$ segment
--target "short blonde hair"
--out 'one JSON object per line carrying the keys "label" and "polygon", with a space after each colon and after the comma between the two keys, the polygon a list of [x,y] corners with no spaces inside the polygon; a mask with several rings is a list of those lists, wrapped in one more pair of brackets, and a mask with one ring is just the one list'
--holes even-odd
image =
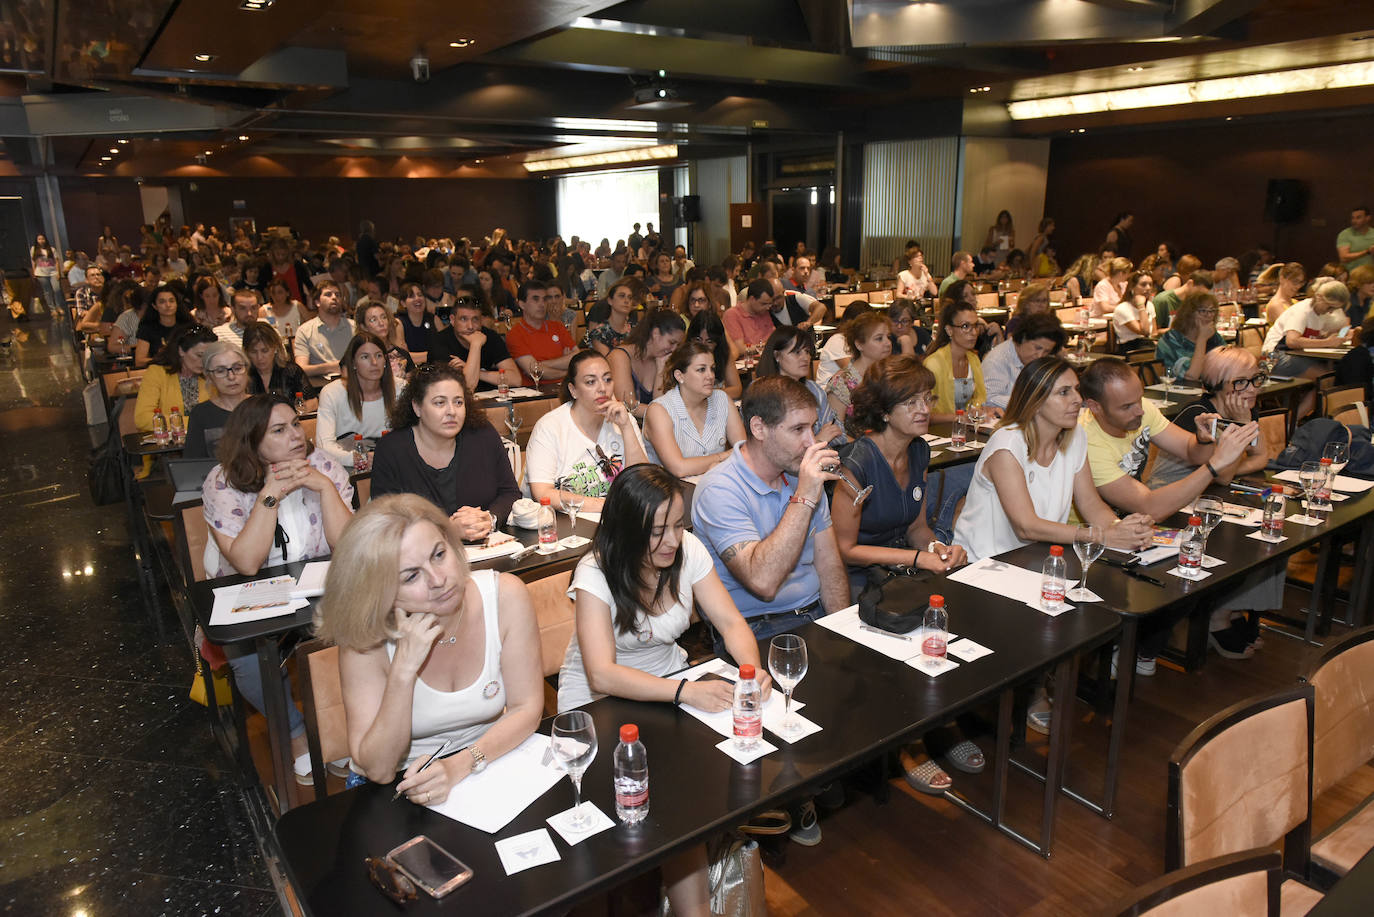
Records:
{"label": "short blonde hair", "polygon": [[1229,345],[1213,349],[1205,354],[1202,365],[1201,378],[1206,387],[1213,392],[1219,391],[1224,382],[1235,379],[1248,378],[1256,374],[1258,367],[1257,358],[1243,347]]}
{"label": "short blonde hair", "polygon": [[359,651],[370,649],[389,639],[396,639],[395,601],[399,582],[399,552],[404,534],[415,525],[427,521],[436,527],[456,554],[465,580],[470,572],[460,534],[446,514],[423,497],[412,494],[394,494],[373,499],[351,519],[333,552],[324,593],[317,605],[314,630],[319,637],[338,646]]}

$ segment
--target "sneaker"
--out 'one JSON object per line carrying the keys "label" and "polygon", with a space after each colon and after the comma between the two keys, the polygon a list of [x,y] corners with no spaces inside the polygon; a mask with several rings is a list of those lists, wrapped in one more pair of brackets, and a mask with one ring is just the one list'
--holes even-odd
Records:
{"label": "sneaker", "polygon": [[[1135,673],[1140,676],[1147,677],[1155,675],[1157,666],[1156,659],[1152,657],[1136,656]],[[1114,680],[1117,676],[1119,649],[1113,651],[1111,666],[1111,676]]]}
{"label": "sneaker", "polygon": [[803,846],[813,847],[819,845],[822,835],[818,820],[815,804],[813,800],[807,799],[793,815],[793,827],[788,836],[791,841]]}
{"label": "sneaker", "polygon": [[313,776],[311,768],[310,757],[308,751],[295,758],[293,765],[293,770],[295,779],[298,784],[304,786],[313,786]]}
{"label": "sneaker", "polygon": [[1251,658],[1254,654],[1254,650],[1250,645],[1248,638],[1249,625],[1234,621],[1230,627],[1217,631],[1210,632],[1208,636],[1208,645],[1224,658],[1237,660]]}
{"label": "sneaker", "polygon": [[815,798],[815,802],[817,806],[831,812],[843,808],[845,801],[845,790],[843,781],[837,780],[823,787]]}
{"label": "sneaker", "polygon": [[334,776],[342,778],[347,778],[350,773],[351,758],[345,757],[337,760],[327,762],[326,766],[328,773]]}

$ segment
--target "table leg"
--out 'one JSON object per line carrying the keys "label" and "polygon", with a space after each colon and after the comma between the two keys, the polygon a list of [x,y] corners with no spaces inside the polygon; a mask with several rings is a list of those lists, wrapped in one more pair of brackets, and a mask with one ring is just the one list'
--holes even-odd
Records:
{"label": "table leg", "polygon": [[289,720],[286,708],[286,696],[282,686],[280,664],[275,640],[271,636],[258,638],[255,642],[265,706],[264,715],[267,721],[278,810],[281,814],[290,809],[289,785],[294,778],[293,768],[294,762],[290,745]]}
{"label": "table leg", "polygon": [[1004,823],[1005,800],[1010,752],[1014,699],[1014,689],[1008,689],[1002,693],[999,704],[995,754],[993,810],[993,822],[1000,829]]}
{"label": "table leg", "polygon": [[1319,645],[1315,639],[1319,619],[1323,616],[1332,599],[1333,588],[1330,582],[1331,578],[1334,551],[1333,546],[1334,538],[1328,536],[1320,541],[1319,556],[1312,589],[1312,596],[1308,610],[1304,638],[1309,645]]}
{"label": "table leg", "polygon": [[1042,854],[1048,859],[1051,854],[1055,815],[1059,792],[1062,788],[1064,767],[1070,742],[1074,717],[1072,711],[1077,686],[1078,664],[1077,655],[1071,655],[1056,667],[1053,706],[1055,711],[1051,723],[1051,731],[1046,768],[1041,834]]}
{"label": "table leg", "polygon": [[1374,590],[1370,590],[1374,582],[1374,565],[1365,561],[1374,556],[1374,520],[1368,520],[1362,526],[1356,543],[1355,556],[1357,561],[1350,589],[1351,627],[1358,628],[1366,626],[1369,622],[1371,604],[1374,600]]}
{"label": "table leg", "polygon": [[1113,817],[1120,755],[1124,740],[1127,712],[1133,685],[1135,660],[1138,632],[1138,619],[1131,615],[1121,615],[1123,624],[1120,638],[1115,695],[1109,732],[1107,759],[1101,805],[1066,786],[1062,789],[1066,795],[1107,818]]}

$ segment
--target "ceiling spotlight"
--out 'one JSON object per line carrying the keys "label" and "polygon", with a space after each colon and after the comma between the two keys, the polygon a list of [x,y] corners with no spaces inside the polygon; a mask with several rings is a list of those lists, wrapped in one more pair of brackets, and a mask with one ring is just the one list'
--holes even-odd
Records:
{"label": "ceiling spotlight", "polygon": [[483,164],[484,160],[482,159],[476,159],[475,161],[474,159],[474,164],[478,165]]}
{"label": "ceiling spotlight", "polygon": [[1080,134],[1082,134],[1086,132],[1086,128],[1078,128],[1073,131],[1073,133]]}
{"label": "ceiling spotlight", "polygon": [[1145,66],[1137,65],[1135,66],[1131,66],[1126,68],[1126,72],[1132,72],[1132,73],[1145,71],[1146,67]]}
{"label": "ceiling spotlight", "polygon": [[275,0],[242,0],[239,7],[241,10],[250,11],[261,11],[270,7]]}
{"label": "ceiling spotlight", "polygon": [[660,68],[657,72],[658,78],[663,79],[667,77],[667,71]]}
{"label": "ceiling spotlight", "polygon": [[195,60],[200,63],[210,63],[215,57],[215,55],[206,53],[198,53],[193,56]]}
{"label": "ceiling spotlight", "polygon": [[463,49],[475,44],[475,39],[467,38],[463,38],[449,42],[449,47],[455,49]]}
{"label": "ceiling spotlight", "polygon": [[212,151],[208,150],[204,150],[204,155],[208,157],[208,156],[212,155]]}
{"label": "ceiling spotlight", "polygon": [[101,157],[101,161],[111,161],[113,157],[109,155],[105,155]]}
{"label": "ceiling spotlight", "polygon": [[127,139],[120,139],[116,142],[121,145],[125,145],[131,142]]}
{"label": "ceiling spotlight", "polygon": [[238,141],[247,141],[250,139],[248,135],[238,135]]}
{"label": "ceiling spotlight", "polygon": [[113,147],[115,148],[110,148],[109,151],[112,154],[117,154],[119,151],[118,147]]}

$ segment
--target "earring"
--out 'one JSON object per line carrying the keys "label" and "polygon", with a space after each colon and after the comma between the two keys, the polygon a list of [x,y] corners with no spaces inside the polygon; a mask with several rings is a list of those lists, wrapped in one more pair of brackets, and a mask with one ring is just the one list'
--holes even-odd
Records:
{"label": "earring", "polygon": [[890,419],[888,414],[884,414],[882,417],[883,422],[885,423],[889,422],[889,418]]}

